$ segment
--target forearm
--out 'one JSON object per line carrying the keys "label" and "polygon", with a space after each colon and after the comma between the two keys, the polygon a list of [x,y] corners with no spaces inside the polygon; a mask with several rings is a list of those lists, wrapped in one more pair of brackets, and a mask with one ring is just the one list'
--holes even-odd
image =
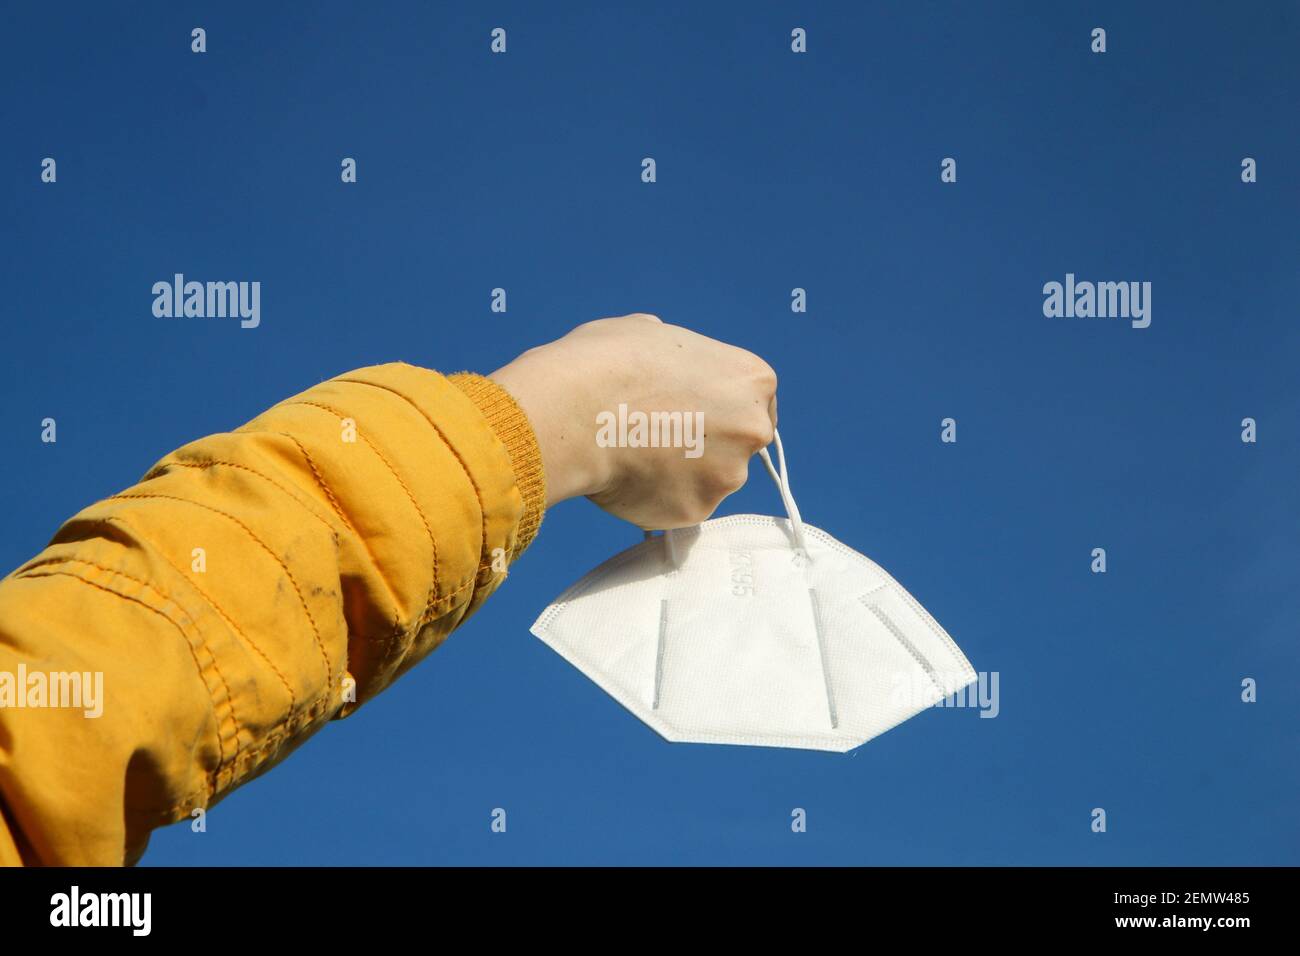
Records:
{"label": "forearm", "polygon": [[135,487],[89,507],[65,524],[48,549],[0,583],[0,672],[74,672],[102,676],[102,715],[93,718],[72,707],[0,707],[0,791],[8,837],[0,833],[0,856],[17,853],[26,863],[118,863],[139,856],[151,828],[189,816],[275,763],[331,717],[348,714],[433,649],[490,594],[536,530],[545,498],[541,457],[527,420],[504,392],[477,376],[444,377],[409,365],[360,369],[286,400],[233,433],[210,436],[168,455]]}

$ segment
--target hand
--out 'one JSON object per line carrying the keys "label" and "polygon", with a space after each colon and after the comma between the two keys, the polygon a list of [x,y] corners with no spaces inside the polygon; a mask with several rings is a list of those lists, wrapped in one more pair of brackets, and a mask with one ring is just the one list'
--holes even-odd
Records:
{"label": "hand", "polygon": [[[604,509],[647,530],[680,528],[705,521],[723,499],[746,483],[750,456],[771,442],[776,420],[776,374],[758,356],[641,313],[585,323],[554,342],[529,350],[489,376],[511,394],[527,414],[540,444],[546,477],[548,506],[584,494]],[[646,426],[637,433],[638,415]],[[650,413],[679,413],[671,418]],[[671,447],[644,447],[654,443]]]}

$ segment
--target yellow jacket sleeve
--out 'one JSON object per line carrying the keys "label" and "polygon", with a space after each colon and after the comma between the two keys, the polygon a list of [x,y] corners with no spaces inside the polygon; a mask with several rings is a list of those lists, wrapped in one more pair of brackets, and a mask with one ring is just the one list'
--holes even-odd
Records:
{"label": "yellow jacket sleeve", "polygon": [[85,509],[64,524],[47,549],[0,582],[0,863],[113,865],[137,861],[153,828],[192,816],[279,761],[330,718],[346,716],[435,648],[486,599],[535,534],[546,502],[540,454],[529,422],[508,394],[487,379],[466,373],[447,377],[410,365],[392,364],[355,370],[285,400],[233,432],[207,436],[163,458],[137,485]]}

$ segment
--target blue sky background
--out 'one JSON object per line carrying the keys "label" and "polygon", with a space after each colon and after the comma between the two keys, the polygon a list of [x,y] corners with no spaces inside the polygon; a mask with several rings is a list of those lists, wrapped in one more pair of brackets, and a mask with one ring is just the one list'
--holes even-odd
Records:
{"label": "blue sky background", "polygon": [[[557,507],[501,592],[433,657],[353,718],[328,727],[282,766],[222,802],[202,835],[180,826],[156,833],[146,864],[725,863],[764,864],[1300,864],[1297,620],[1300,296],[1300,8],[1294,4],[518,3],[10,5],[0,37],[0,169],[5,327],[0,357],[0,564],[5,572],[41,549],[65,517],[130,483],[175,445],[238,425],[281,398],[353,367],[396,359],[483,372],[587,319],[642,310],[764,354],[779,372],[781,425],[804,518],[877,560],[929,607],[981,671],[1000,672],[1001,714],[928,711],[849,755],[666,743],[527,631],[536,614],[569,583],[640,534],[582,501]],[[151,284],[180,270],[191,278],[262,281],[262,326],[153,318]],[[1070,272],[1083,279],[1152,281],[1152,324],[1043,317],[1041,286]],[[778,512],[781,505],[759,464],[722,512]],[[489,30],[507,28],[509,53],[489,55]],[[957,418],[959,443],[940,444],[939,420]],[[189,52],[191,27],[208,29],[208,54]],[[340,183],[341,157],[358,159],[359,183]],[[58,184],[38,182],[44,156],[58,159]],[[43,417],[58,419],[58,445],[39,442]],[[808,29],[809,53],[790,53],[792,27]],[[1092,548],[1107,548],[1109,573],[1089,573]],[[1093,26],[1108,29],[1108,53],[1088,51]],[[792,287],[808,289],[808,314],[790,313]],[[488,311],[494,286],[508,289],[508,314]],[[958,159],[958,183],[939,182],[942,157]],[[1258,159],[1259,183],[1240,182],[1242,157]],[[492,808],[508,809],[508,833],[489,832]],[[1258,444],[1239,441],[1244,416],[1258,419]],[[1259,680],[1258,704],[1239,701],[1245,676]],[[790,832],[791,807],[807,809],[808,833]],[[639,181],[643,156],[658,160],[658,183]],[[1090,832],[1091,808],[1108,810],[1108,833]]]}

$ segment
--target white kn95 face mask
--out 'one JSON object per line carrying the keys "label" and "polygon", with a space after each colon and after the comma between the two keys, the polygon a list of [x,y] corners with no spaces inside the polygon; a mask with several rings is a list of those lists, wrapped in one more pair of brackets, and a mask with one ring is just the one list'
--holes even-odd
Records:
{"label": "white kn95 face mask", "polygon": [[778,472],[765,448],[759,453],[781,492],[788,519],[746,514],[713,519],[694,527],[654,535],[603,563],[567,590],[536,620],[531,631],[668,741],[803,748],[845,753],[977,680],[974,669],[947,633],[904,588],[872,561],[815,527],[804,525],[791,494],[783,449],[777,434]]}

